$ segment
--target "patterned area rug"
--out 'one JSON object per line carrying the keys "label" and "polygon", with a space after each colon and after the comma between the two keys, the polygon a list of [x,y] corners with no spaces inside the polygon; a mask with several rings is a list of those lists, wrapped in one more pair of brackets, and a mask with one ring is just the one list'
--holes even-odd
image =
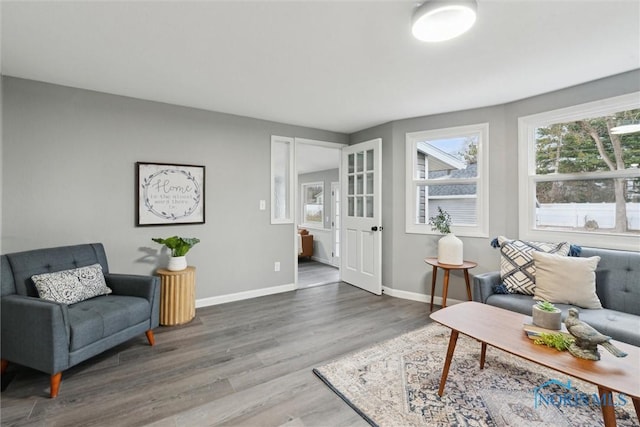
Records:
{"label": "patterned area rug", "polygon": [[[461,334],[458,339],[443,397],[437,395],[450,333],[449,329],[437,324],[431,325],[379,344],[315,369],[314,373],[373,426],[388,426],[595,426],[604,425],[600,407],[588,400],[597,394],[597,387],[579,380],[529,362],[488,346],[484,371],[479,369],[480,343]],[[618,426],[639,426],[630,397],[614,394],[613,398]],[[569,399],[561,400],[561,396],[583,396],[572,406]]]}

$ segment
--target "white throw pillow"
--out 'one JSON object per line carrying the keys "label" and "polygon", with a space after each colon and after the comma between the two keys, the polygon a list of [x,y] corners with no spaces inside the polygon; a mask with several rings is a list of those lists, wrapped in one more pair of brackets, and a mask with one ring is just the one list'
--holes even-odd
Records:
{"label": "white throw pillow", "polygon": [[602,305],[596,293],[595,273],[600,257],[596,256],[587,258],[579,257],[569,257],[539,252],[532,253],[536,270],[536,282],[534,299],[564,304],[569,304],[588,309],[601,309]]}
{"label": "white throw pillow", "polygon": [[100,263],[75,269],[37,275],[32,276],[40,298],[69,305],[91,298],[98,296],[112,293],[112,291],[106,284]]}

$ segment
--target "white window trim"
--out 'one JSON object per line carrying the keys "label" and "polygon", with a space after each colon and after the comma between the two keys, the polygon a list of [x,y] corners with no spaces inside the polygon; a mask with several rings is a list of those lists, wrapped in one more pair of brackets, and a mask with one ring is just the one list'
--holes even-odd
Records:
{"label": "white window trim", "polygon": [[525,148],[519,150],[518,168],[519,182],[519,238],[528,240],[541,241],[568,241],[579,245],[630,250],[637,250],[640,240],[637,236],[595,232],[536,230],[535,225],[535,182],[578,179],[601,178],[617,178],[637,176],[633,171],[612,171],[592,172],[576,174],[559,174],[536,175],[535,156],[535,137],[534,132],[537,127],[592,117],[602,116],[613,112],[639,108],[640,102],[640,91],[629,94],[522,117],[518,118],[519,146]]}
{"label": "white window trim", "polygon": [[[293,207],[293,196],[295,189],[295,182],[293,174],[295,173],[294,166],[295,155],[294,144],[294,138],[278,136],[271,136],[271,152],[270,156],[271,160],[271,178],[270,182],[271,200],[271,224],[291,224],[294,222]],[[278,143],[286,143],[289,147],[289,172],[287,202],[287,210],[285,218],[277,218],[275,214],[275,207],[276,205],[274,195],[275,190],[274,185],[275,166],[274,161],[274,145]]]}
{"label": "white window trim", "polygon": [[[477,212],[478,224],[473,226],[455,225],[451,227],[452,232],[459,236],[476,237],[488,237],[489,221],[488,209],[489,203],[488,169],[489,131],[489,123],[480,123],[469,125],[406,133],[406,172],[405,229],[406,233],[440,235],[439,231],[432,231],[430,224],[415,224],[415,218],[418,207],[416,201],[417,186],[433,180],[419,180],[414,178],[414,166],[417,161],[417,144],[422,141],[427,140],[452,138],[474,134],[479,134],[478,149],[478,177],[472,181],[476,184]],[[446,181],[450,183],[469,184],[471,180],[467,179],[453,179]]]}
{"label": "white window trim", "polygon": [[[301,200],[300,206],[301,222],[302,222],[301,226],[306,228],[319,229],[325,229],[324,224],[325,213],[324,210],[324,197],[326,197],[324,185],[324,181],[317,181],[315,182],[306,182],[300,184],[300,202]],[[306,186],[322,186],[323,190],[323,207],[322,220],[317,222],[305,222],[305,205],[307,204],[305,200],[305,190],[304,192]]]}

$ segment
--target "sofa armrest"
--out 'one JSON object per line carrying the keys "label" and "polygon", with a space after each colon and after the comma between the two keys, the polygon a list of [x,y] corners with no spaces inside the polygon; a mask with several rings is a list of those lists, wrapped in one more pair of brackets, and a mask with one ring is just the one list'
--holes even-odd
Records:
{"label": "sofa armrest", "polygon": [[69,353],[70,329],[67,305],[37,298],[13,294],[2,297],[1,302],[1,358],[51,374],[60,372],[69,366]]}
{"label": "sofa armrest", "polygon": [[112,289],[114,295],[121,295],[141,297],[147,299],[151,306],[151,328],[156,328],[159,324],[160,277],[154,276],[120,274],[108,273],[104,275],[107,286]]}
{"label": "sofa armrest", "polygon": [[112,289],[114,295],[123,295],[141,297],[151,301],[153,300],[154,294],[159,288],[159,278],[155,276],[137,275],[105,273],[104,275],[107,286]]}
{"label": "sofa armrest", "polygon": [[494,293],[493,288],[501,283],[500,271],[493,271],[495,272],[480,273],[482,274],[475,275],[473,280],[474,284],[473,299],[478,302],[486,303],[487,298]]}

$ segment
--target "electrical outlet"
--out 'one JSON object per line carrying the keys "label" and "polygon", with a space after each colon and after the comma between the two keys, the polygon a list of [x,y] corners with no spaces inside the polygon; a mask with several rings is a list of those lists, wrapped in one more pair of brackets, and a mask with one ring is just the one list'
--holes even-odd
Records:
{"label": "electrical outlet", "polygon": [[259,203],[259,209],[263,211],[266,210],[266,201],[264,200],[260,200]]}
{"label": "electrical outlet", "polygon": [[275,262],[274,265],[274,270],[275,272],[279,272],[280,270],[280,262]]}

